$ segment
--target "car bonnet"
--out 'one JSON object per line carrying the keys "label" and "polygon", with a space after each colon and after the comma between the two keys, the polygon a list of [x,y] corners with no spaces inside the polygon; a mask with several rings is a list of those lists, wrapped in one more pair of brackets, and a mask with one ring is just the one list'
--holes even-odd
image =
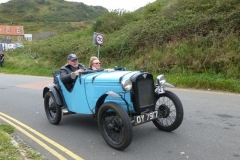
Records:
{"label": "car bonnet", "polygon": [[86,83],[92,82],[90,83],[99,82],[119,82],[119,83],[123,80],[128,79],[135,74],[139,73],[141,71],[101,71],[103,72],[98,72],[94,74],[86,75],[85,80]]}

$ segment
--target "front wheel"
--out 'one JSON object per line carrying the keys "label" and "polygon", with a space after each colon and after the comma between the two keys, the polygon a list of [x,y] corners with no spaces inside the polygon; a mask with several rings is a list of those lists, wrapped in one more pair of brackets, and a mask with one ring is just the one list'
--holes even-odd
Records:
{"label": "front wheel", "polygon": [[160,130],[170,132],[176,129],[181,125],[183,118],[184,113],[181,101],[180,100],[175,94],[170,91],[167,91],[163,94],[161,94],[157,95],[156,99],[157,99],[156,103],[155,110],[158,110],[158,118],[154,120],[153,121],[154,125]]}
{"label": "front wheel", "polygon": [[116,103],[112,102],[107,102],[102,105],[99,110],[98,115],[98,126],[101,133],[103,137],[109,146],[113,148],[118,150],[122,150],[128,147],[130,144],[132,140],[132,125],[129,117],[127,113],[121,106]]}
{"label": "front wheel", "polygon": [[61,122],[62,115],[62,111],[61,106],[59,106],[56,102],[55,98],[52,92],[47,92],[44,97],[44,106],[46,114],[47,117],[50,123],[55,125],[59,124],[60,120]]}

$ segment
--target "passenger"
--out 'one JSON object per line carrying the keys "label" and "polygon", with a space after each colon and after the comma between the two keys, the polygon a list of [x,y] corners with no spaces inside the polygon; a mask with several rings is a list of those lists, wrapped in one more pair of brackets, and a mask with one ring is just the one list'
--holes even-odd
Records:
{"label": "passenger", "polygon": [[97,58],[99,57],[92,56],[90,59],[89,64],[89,68],[87,69],[92,70],[99,70],[101,68],[101,64],[99,59]]}
{"label": "passenger", "polygon": [[0,68],[3,67],[4,57],[4,55],[2,51],[0,51]]}
{"label": "passenger", "polygon": [[60,78],[63,83],[69,91],[72,89],[76,80],[77,75],[81,74],[81,72],[82,72],[86,69],[84,65],[80,63],[78,63],[78,57],[74,54],[69,54],[67,58],[67,64],[61,68],[60,73]]}

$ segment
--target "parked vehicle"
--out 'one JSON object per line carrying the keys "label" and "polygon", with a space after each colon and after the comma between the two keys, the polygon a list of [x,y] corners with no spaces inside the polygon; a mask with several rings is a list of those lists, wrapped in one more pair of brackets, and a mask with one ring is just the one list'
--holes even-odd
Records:
{"label": "parked vehicle", "polygon": [[16,49],[16,44],[12,44],[14,43],[10,44],[6,44],[9,46],[7,46],[8,50],[11,49]]}
{"label": "parked vehicle", "polygon": [[16,48],[19,48],[24,47],[22,43],[15,43]]}
{"label": "parked vehicle", "polygon": [[6,43],[0,43],[1,48],[0,46],[1,50],[5,51],[8,50],[8,44]]}
{"label": "parked vehicle", "polygon": [[127,71],[123,68],[116,68],[114,69],[108,69],[93,71],[86,71],[76,78],[77,79],[72,90],[68,91],[60,79],[59,75],[59,71],[54,71],[54,84],[47,85],[43,90],[44,106],[47,117],[50,123],[56,125],[60,123],[62,115],[81,114],[89,114],[96,118],[100,132],[108,145],[117,150],[122,150],[129,146],[132,140],[132,127],[151,121],[160,130],[170,132],[178,128],[181,124],[183,119],[184,113],[181,101],[173,92],[165,90],[165,86],[174,87],[174,86],[166,82],[166,79],[164,75],[157,76],[156,80],[156,84],[154,84],[153,75],[147,72],[141,71]]}

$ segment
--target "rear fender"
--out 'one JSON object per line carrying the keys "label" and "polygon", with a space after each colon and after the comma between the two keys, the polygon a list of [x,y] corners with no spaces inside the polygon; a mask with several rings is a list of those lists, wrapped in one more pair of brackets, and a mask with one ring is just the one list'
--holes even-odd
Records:
{"label": "rear fender", "polygon": [[57,104],[62,106],[63,104],[62,98],[58,90],[58,89],[55,88],[56,86],[52,84],[50,84],[46,86],[43,90],[43,99],[45,95],[48,91],[51,91],[53,94],[55,98]]}

